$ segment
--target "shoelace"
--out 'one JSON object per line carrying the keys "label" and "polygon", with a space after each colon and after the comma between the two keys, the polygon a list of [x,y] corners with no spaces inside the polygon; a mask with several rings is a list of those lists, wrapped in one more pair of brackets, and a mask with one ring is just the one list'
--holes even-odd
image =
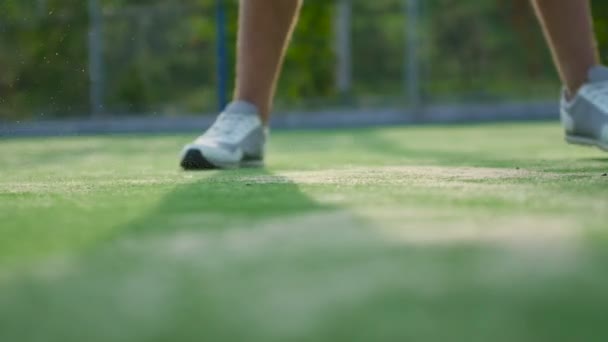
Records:
{"label": "shoelace", "polygon": [[216,121],[207,132],[205,136],[209,138],[222,137],[230,136],[241,129],[243,121],[243,117],[238,115],[222,113]]}

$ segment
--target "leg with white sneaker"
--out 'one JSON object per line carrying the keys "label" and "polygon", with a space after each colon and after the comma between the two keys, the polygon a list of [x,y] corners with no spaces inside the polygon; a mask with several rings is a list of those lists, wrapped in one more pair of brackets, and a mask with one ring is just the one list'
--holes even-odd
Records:
{"label": "leg with white sneaker", "polygon": [[600,66],[595,37],[593,30],[590,3],[585,0],[533,0],[534,7],[541,23],[561,79],[565,87],[562,97],[561,106],[561,115],[566,133],[566,139],[569,143],[594,146],[608,151],[608,68]]}
{"label": "leg with white sneaker", "polygon": [[256,106],[248,102],[236,101],[230,104],[218,117],[213,125],[201,136],[183,149],[181,167],[187,170],[228,169],[247,167],[263,166],[265,144],[268,136],[268,128],[262,123]]}
{"label": "leg with white sneaker", "polygon": [[184,148],[182,155],[181,167],[188,170],[221,169],[263,165],[265,145],[268,137],[268,124],[278,77],[283,62],[286,49],[296,23],[302,0],[240,0],[239,27],[237,51],[237,76],[234,100],[219,116],[215,123],[202,136]]}

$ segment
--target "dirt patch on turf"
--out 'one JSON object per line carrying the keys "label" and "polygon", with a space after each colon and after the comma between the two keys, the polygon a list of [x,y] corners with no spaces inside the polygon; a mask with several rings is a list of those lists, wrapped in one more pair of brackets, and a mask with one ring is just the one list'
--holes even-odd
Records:
{"label": "dirt patch on turf", "polygon": [[385,166],[374,168],[355,168],[312,171],[280,172],[276,175],[265,175],[241,177],[240,181],[248,183],[261,184],[281,184],[286,183],[309,184],[347,184],[351,185],[364,184],[390,183],[395,184],[416,182],[420,183],[433,182],[439,180],[468,181],[506,179],[518,179],[534,177],[548,177],[557,175],[522,170],[493,168],[461,167],[414,166]]}
{"label": "dirt patch on turf", "polygon": [[0,183],[0,193],[13,194],[40,193],[85,193],[100,189],[116,187],[116,188],[135,187],[166,185],[172,185],[187,184],[189,178],[177,179],[155,178],[131,179],[118,179],[108,180],[90,180],[86,181],[76,180],[65,180],[29,182]]}
{"label": "dirt patch on turf", "polygon": [[[289,183],[304,184],[342,184],[346,185],[389,184],[413,184],[439,186],[453,186],[468,182],[494,180],[511,180],[531,178],[559,178],[567,175],[561,174],[512,169],[476,167],[408,166],[382,166],[378,167],[358,167],[309,171],[289,171],[268,175],[235,176],[230,173],[219,173],[214,177],[214,181],[229,182],[239,182],[247,184],[285,184]],[[0,183],[0,193],[14,194],[29,193],[83,192],[88,192],[97,188],[118,187],[135,187],[186,184],[193,179],[198,179],[198,175],[188,174],[173,175],[162,177],[132,178],[118,178],[104,177],[87,180],[56,180]]]}

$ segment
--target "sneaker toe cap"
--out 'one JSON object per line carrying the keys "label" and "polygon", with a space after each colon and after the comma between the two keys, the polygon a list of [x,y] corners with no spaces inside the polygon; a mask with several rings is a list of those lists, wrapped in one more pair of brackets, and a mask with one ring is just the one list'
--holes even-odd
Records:
{"label": "sneaker toe cap", "polygon": [[216,166],[222,168],[228,168],[238,164],[241,159],[241,155],[236,151],[232,151],[227,149],[220,145],[216,144],[211,144],[207,143],[203,144],[196,143],[185,146],[185,147],[182,153],[182,158],[186,157],[189,152],[194,151],[198,151],[202,156],[206,160]]}

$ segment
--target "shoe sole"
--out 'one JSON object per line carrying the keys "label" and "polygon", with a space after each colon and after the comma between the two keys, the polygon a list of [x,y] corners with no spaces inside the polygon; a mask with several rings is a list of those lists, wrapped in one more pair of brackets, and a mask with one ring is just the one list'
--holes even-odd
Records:
{"label": "shoe sole", "polygon": [[185,170],[189,171],[200,170],[214,170],[219,168],[210,162],[203,156],[201,152],[197,150],[192,149],[187,151],[182,159],[181,163],[181,167]]}
{"label": "shoe sole", "polygon": [[264,167],[264,162],[261,160],[245,160],[237,164],[216,165],[211,162],[206,158],[203,155],[198,149],[189,149],[185,154],[180,164],[183,169],[187,171],[198,171],[213,170],[226,169],[249,168],[259,168]]}
{"label": "shoe sole", "polygon": [[608,152],[608,144],[602,142],[594,139],[578,136],[567,135],[566,140],[569,144],[587,146],[596,147],[604,151]]}

